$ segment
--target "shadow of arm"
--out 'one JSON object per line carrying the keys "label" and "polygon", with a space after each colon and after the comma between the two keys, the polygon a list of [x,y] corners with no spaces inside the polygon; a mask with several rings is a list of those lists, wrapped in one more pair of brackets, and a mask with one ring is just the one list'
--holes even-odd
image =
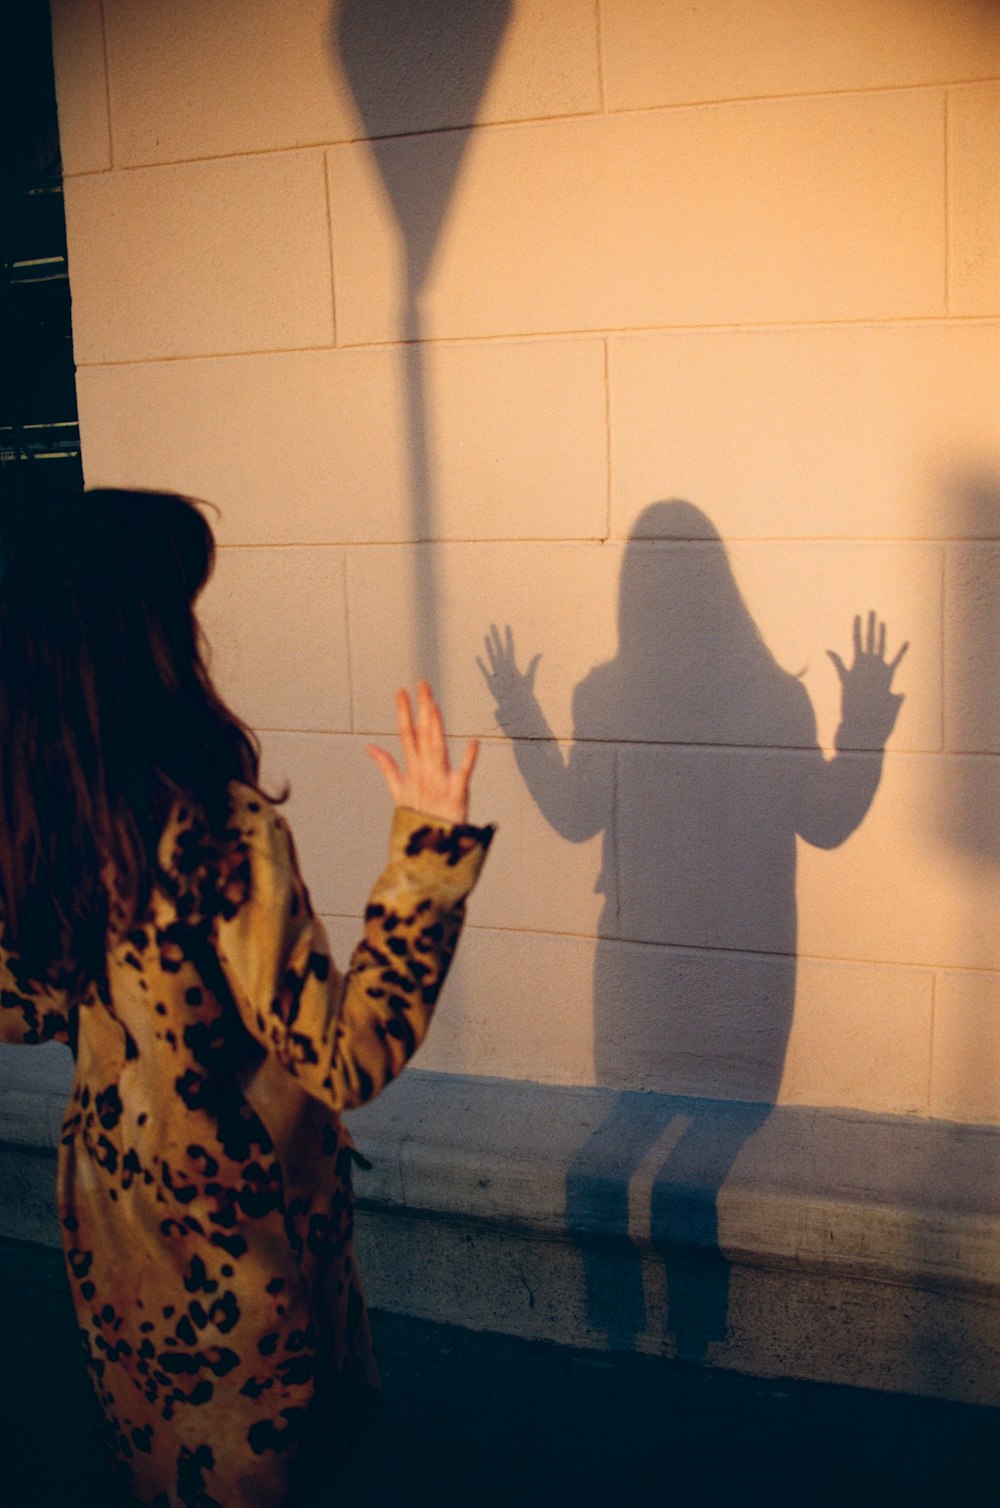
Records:
{"label": "shadow of arm", "polygon": [[547,738],[513,741],[515,758],[522,777],[542,815],[563,838],[576,843],[590,839],[606,825],[606,793],[600,789],[599,768],[588,756],[586,745],[574,744],[566,755],[551,735]]}
{"label": "shadow of arm", "polygon": [[860,825],[872,804],[881,776],[884,751],[839,752],[828,761],[818,749],[808,755],[808,773],[801,787],[801,801],[795,829],[805,841],[818,848],[833,849],[845,841]]}
{"label": "shadow of arm", "polygon": [[561,836],[572,842],[585,842],[603,828],[607,819],[607,791],[602,789],[601,771],[607,767],[585,744],[576,741],[565,755],[546,719],[533,689],[540,655],[535,654],[524,671],[518,670],[511,627],[507,626],[502,635],[494,624],[484,641],[485,657],[476,660],[495,701],[495,715],[498,725],[512,742],[515,758],[523,780],[544,817]]}
{"label": "shadow of arm", "polygon": [[905,642],[890,661],[886,656],[886,627],[870,612],[863,632],[860,614],[855,618],[853,628],[854,659],[849,668],[835,651],[827,651],[841,684],[842,702],[841,721],[834,739],[836,754],[828,761],[818,749],[812,750],[796,827],[802,838],[815,846],[828,849],[838,846],[860,825],[869,810],[880,780],[886,743],[896,722],[904,698],[891,690],[893,676],[908,647]]}

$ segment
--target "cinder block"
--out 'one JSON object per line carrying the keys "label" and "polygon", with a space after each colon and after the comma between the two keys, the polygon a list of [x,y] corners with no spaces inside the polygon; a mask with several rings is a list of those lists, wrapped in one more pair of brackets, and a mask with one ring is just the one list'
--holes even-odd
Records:
{"label": "cinder block", "polygon": [[[480,345],[285,353],[83,369],[77,380],[88,483],[164,486],[210,499],[222,509],[218,536],[230,543],[297,543],[454,538],[596,537],[606,530],[607,446],[603,342],[554,341]],[[418,434],[422,428],[427,440],[426,465],[418,476]],[[410,381],[408,358],[420,363],[420,381]]]}
{"label": "cinder block", "polygon": [[406,327],[406,281],[424,281],[419,306],[422,333],[442,337],[686,325],[934,316],[944,313],[943,97],[916,91],[736,105],[483,130],[465,143],[440,135],[385,143],[376,173],[366,145],[337,146],[329,152],[340,338],[350,344],[396,339]]}
{"label": "cinder block", "polygon": [[255,549],[223,548],[218,552],[215,572],[199,604],[199,616],[210,643],[213,675],[224,697],[244,720],[257,729],[350,731],[351,718],[343,551],[337,548]]}
{"label": "cinder block", "polygon": [[353,736],[316,733],[266,732],[263,737],[263,782],[272,792],[288,781],[292,797],[281,809],[291,826],[301,869],[310,891],[313,906],[318,912],[360,919],[372,885],[383,868],[387,854],[392,805],[378,771],[364,753],[365,740]]}
{"label": "cinder block", "polygon": [[66,184],[67,227],[73,298],[75,355],[79,364],[332,344],[333,336],[330,260],[320,154],[301,153],[139,170],[69,179]]}
{"label": "cinder block", "polygon": [[[591,935],[609,906],[610,876],[601,880],[600,808],[611,808],[610,751],[594,750],[587,763],[587,798],[594,808],[583,808],[597,830],[588,842],[570,843],[548,824],[515,774],[513,756],[503,746],[487,745],[482,749],[474,783],[470,820],[497,823],[499,830],[468,911],[476,926]],[[380,775],[364,753],[365,738],[302,733],[264,732],[264,781],[273,789],[289,780],[293,796],[284,809],[295,833],[300,859],[317,911],[357,919],[384,861],[392,806]],[[376,741],[399,758],[397,740],[379,735]]]}
{"label": "cinder block", "polygon": [[595,1083],[617,1088],[752,1102],[847,1106],[896,1113],[926,1112],[930,1050],[931,974],[762,954],[698,951],[601,941],[596,944],[594,987]]}
{"label": "cinder block", "polygon": [[996,144],[1000,134],[1000,83],[986,83],[957,88],[949,93],[950,287],[949,312],[961,315],[996,315],[1000,310],[1000,164]]}
{"label": "cinder block", "polygon": [[265,0],[213,0],[179,11],[154,0],[104,0],[116,141],[123,163],[137,165],[251,152],[323,142],[348,133],[352,120],[349,104],[334,87],[330,63],[329,0],[298,0],[277,10]]}
{"label": "cinder block", "polygon": [[514,746],[489,741],[482,746],[473,786],[472,820],[498,823],[498,831],[474,897],[474,915],[478,926],[584,935],[612,929],[616,906],[616,885],[610,836],[614,792],[612,751],[606,747],[587,747],[577,750],[569,767],[563,763],[568,750],[519,740]]}
{"label": "cinder block", "polygon": [[[593,1083],[593,1037],[592,1004],[595,943],[589,939],[510,931],[491,931],[475,926],[466,928],[431,1029],[419,1056],[420,1069],[493,1076],[563,1084]],[[477,889],[475,904],[477,920],[483,916]]]}
{"label": "cinder block", "polygon": [[933,976],[930,971],[841,963],[800,957],[796,967],[795,1007],[779,1093],[780,1103],[851,1108],[895,1115],[926,1115],[929,1110]]}
{"label": "cinder block", "polygon": [[[813,707],[822,746],[831,748],[845,708],[840,679],[826,651],[836,651],[849,669],[854,662],[853,623],[859,615],[863,647],[867,643],[868,613],[876,611],[876,624],[886,623],[886,661],[891,661],[905,641],[910,646],[892,680],[892,694],[904,694],[904,701],[887,744],[892,750],[933,750],[941,747],[941,550],[933,546],[827,542],[808,544],[763,542],[735,545],[729,551],[734,576],[757,631],[773,660],[800,683]],[[856,747],[879,747],[884,737],[883,698],[874,694],[854,733]],[[743,683],[733,674],[734,706],[751,694],[752,678]],[[777,746],[786,743],[779,725],[760,741]]]}
{"label": "cinder block", "polygon": [[[498,543],[400,548],[378,546],[348,552],[348,588],[352,644],[355,657],[356,727],[374,732],[394,729],[393,691],[398,684],[410,684],[436,661],[438,672],[436,687],[449,727],[457,734],[497,732],[493,695],[475,660],[485,659],[484,638],[492,624],[512,626],[518,670],[524,672],[534,655],[541,653],[535,690],[551,729],[561,736],[573,736],[573,693],[595,665],[613,658],[615,642],[615,591],[621,551],[604,546],[579,544]],[[534,717],[518,718],[515,688],[509,682],[505,700],[513,720],[506,725],[519,736],[536,736],[545,730]]]}
{"label": "cinder block", "polygon": [[817,754],[741,749],[623,750],[619,755],[617,821],[621,906],[619,933],[625,938],[685,946],[718,947],[847,960],[996,969],[1000,955],[995,918],[1000,908],[1000,864],[985,865],[983,851],[964,844],[954,808],[975,797],[979,810],[963,812],[969,823],[994,833],[1000,783],[996,761],[979,761],[980,785],[962,784],[968,759],[889,753],[866,816],[865,797],[878,777],[878,756],[848,753],[830,767]]}
{"label": "cinder block", "polygon": [[[796,831],[807,825],[834,832],[851,822],[850,802],[824,780],[826,768],[821,754],[748,748],[672,747],[622,750],[619,754],[616,806],[621,904],[618,934],[627,939],[686,947],[720,948],[782,954],[792,960],[797,950],[796,901]],[[875,756],[857,756],[867,767]]]}
{"label": "cinder block", "polygon": [[[610,875],[601,880],[600,808],[611,809],[610,751],[596,750],[587,761],[586,815],[598,829],[589,842],[569,842],[549,825],[516,775],[512,754],[501,746],[485,745],[475,774],[470,819],[478,823],[495,822],[499,829],[470,906],[470,916],[478,926],[590,935],[595,932],[609,904]],[[293,794],[286,810],[299,841],[300,854],[318,911],[358,918],[384,859],[391,807],[380,776],[364,753],[365,739],[267,733],[264,737],[266,775],[274,786],[290,779]],[[400,758],[397,740],[379,735],[375,741]]]}
{"label": "cinder block", "polygon": [[958,752],[1000,754],[1000,699],[996,693],[1000,683],[1000,544],[951,545],[947,553],[945,611],[945,694],[947,747]]}
{"label": "cinder block", "polygon": [[609,107],[622,109],[761,96],[910,86],[985,76],[1000,67],[1000,24],[991,5],[942,6],[935,0],[910,0],[891,15],[870,0],[774,0],[762,6],[747,0],[723,0],[708,7],[660,5],[629,0],[602,0],[602,38]]}
{"label": "cinder block", "polygon": [[995,921],[1000,912],[1000,852],[995,815],[1000,808],[1000,762],[990,758],[889,753],[869,815],[851,837],[832,852],[799,845],[797,886],[800,954],[975,969],[1000,968],[1000,936]]}
{"label": "cinder block", "polygon": [[597,943],[593,996],[595,1082],[610,1088],[773,1104],[777,1095],[794,997],[794,959],[687,950],[604,941]]}
{"label": "cinder block", "polygon": [[52,48],[57,93],[61,159],[64,176],[106,170],[112,166],[110,128],[101,0],[51,0]]}
{"label": "cinder block", "polygon": [[301,0],[276,10],[269,0],[213,0],[182,12],[151,0],[107,0],[107,15],[116,136],[124,162],[134,165],[242,153],[492,121],[578,113],[600,107],[595,10],[589,0],[518,0],[517,5],[469,6],[462,0],[414,7]]}
{"label": "cinder block", "polygon": [[351,5],[338,0],[334,7],[333,69],[338,92],[352,100],[364,135],[375,137],[473,124],[577,114],[601,108],[596,7],[588,0],[503,0],[470,6],[466,0],[436,0],[435,5],[411,6],[395,0],[379,5],[366,0]]}
{"label": "cinder block", "polygon": [[1000,1123],[1000,972],[945,972],[939,976],[935,1001],[931,1090],[931,1113],[955,1121]]}
{"label": "cinder block", "polygon": [[1000,526],[1000,501],[974,521],[956,497],[971,466],[1000,474],[1000,330],[993,325],[944,325],[753,331],[680,332],[615,338],[610,344],[613,533],[629,534],[646,505],[661,499],[684,498],[702,508],[725,538],[967,538],[971,532],[995,536]]}

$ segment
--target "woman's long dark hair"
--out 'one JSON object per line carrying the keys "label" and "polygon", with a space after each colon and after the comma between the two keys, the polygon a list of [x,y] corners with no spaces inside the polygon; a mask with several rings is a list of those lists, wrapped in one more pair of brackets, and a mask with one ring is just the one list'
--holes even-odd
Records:
{"label": "woman's long dark hair", "polygon": [[102,977],[111,905],[115,900],[128,927],[145,913],[157,870],[157,845],[166,818],[176,798],[184,797],[220,840],[228,819],[228,782],[238,780],[259,789],[259,747],[251,731],[222,703],[209,678],[193,604],[215,563],[213,533],[198,507],[183,497],[161,493],[100,489],[41,498],[0,519],[0,889],[5,945],[17,953],[29,978],[79,984]]}

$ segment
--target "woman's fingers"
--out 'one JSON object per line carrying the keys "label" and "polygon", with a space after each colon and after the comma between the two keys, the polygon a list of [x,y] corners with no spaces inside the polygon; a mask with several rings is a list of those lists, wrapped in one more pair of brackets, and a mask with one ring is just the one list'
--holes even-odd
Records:
{"label": "woman's fingers", "polygon": [[427,748],[435,762],[441,765],[446,774],[450,769],[442,715],[428,683],[420,682],[420,692],[426,715],[426,732]]}
{"label": "woman's fingers", "polygon": [[397,725],[404,758],[404,764],[409,765],[416,759],[417,737],[409,695],[405,689],[400,688],[396,693]]}
{"label": "woman's fingers", "polygon": [[479,739],[474,739],[469,742],[465,750],[457,772],[457,777],[460,789],[464,792],[467,788],[477,760],[479,749]]}
{"label": "woman's fingers", "polygon": [[451,768],[442,714],[426,681],[419,681],[417,687],[415,709],[405,689],[397,691],[398,726],[403,755],[401,768],[387,752],[371,744],[366,750],[378,766],[396,803],[453,822],[466,821],[468,786],[478,753],[478,740],[472,740],[465,750],[458,768]]}
{"label": "woman's fingers", "polygon": [[401,690],[397,695],[401,709],[400,734],[404,752],[406,768],[428,772],[433,769],[448,769],[447,752],[442,718],[429,685],[425,680],[417,683],[416,714],[414,718],[407,693]]}
{"label": "woman's fingers", "polygon": [[418,746],[426,741],[430,720],[431,701],[428,684],[422,680],[417,682],[417,706],[416,725]]}
{"label": "woman's fingers", "polygon": [[373,760],[379,769],[388,787],[393,800],[398,804],[402,789],[402,783],[401,774],[395,761],[388,752],[374,745],[367,745],[365,751]]}

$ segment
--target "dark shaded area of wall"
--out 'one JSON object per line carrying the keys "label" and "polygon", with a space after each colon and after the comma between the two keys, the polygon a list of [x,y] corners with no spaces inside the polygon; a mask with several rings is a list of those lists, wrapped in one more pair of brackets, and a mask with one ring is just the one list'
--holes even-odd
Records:
{"label": "dark shaded area of wall", "polygon": [[20,501],[59,487],[83,485],[75,387],[62,179],[47,0],[19,0],[5,11],[0,49],[0,498]]}

